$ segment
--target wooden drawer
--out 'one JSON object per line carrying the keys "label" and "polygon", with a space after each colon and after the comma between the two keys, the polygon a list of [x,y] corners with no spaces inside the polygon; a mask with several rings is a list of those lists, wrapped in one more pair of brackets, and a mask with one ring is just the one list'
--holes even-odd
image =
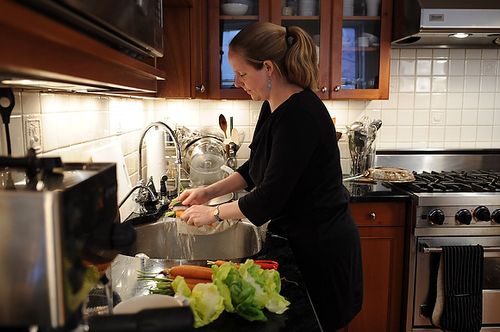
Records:
{"label": "wooden drawer", "polygon": [[358,203],[350,203],[351,212],[358,226],[405,226],[405,202],[366,202]]}

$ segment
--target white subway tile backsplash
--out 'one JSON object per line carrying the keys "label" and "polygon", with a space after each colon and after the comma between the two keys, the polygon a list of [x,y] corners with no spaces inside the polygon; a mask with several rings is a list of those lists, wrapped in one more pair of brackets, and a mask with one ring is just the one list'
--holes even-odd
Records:
{"label": "white subway tile backsplash", "polygon": [[400,50],[398,49],[391,49],[391,59],[399,59],[400,54]]}
{"label": "white subway tile backsplash", "polygon": [[464,76],[449,76],[448,79],[448,92],[460,92],[460,93],[464,91]]}
{"label": "white subway tile backsplash", "polygon": [[477,124],[478,110],[465,110],[465,108],[462,112],[462,124],[468,126],[478,125]]}
{"label": "white subway tile backsplash", "polygon": [[480,109],[478,112],[477,121],[478,126],[489,126],[493,125],[494,117],[494,110],[484,110]]}
{"label": "white subway tile backsplash", "polygon": [[397,141],[398,143],[407,142],[411,142],[412,140],[412,126],[398,125],[397,130]]}
{"label": "white subway tile backsplash", "polygon": [[[494,127],[493,125],[492,136],[492,143],[494,143],[496,147],[499,147],[500,145],[500,125],[496,125]],[[500,124],[500,122],[498,123]]]}
{"label": "white subway tile backsplash", "polygon": [[414,108],[417,109],[429,109],[431,101],[431,94],[427,93],[415,93],[414,100]]}
{"label": "white subway tile backsplash", "polygon": [[[413,77],[400,77],[399,82],[399,92],[411,92],[415,91],[415,78]],[[421,92],[425,92],[425,89],[424,91]]]}
{"label": "white subway tile backsplash", "polygon": [[475,76],[477,76],[481,74],[481,61],[479,60],[472,59],[468,58],[465,62],[465,74],[469,76],[477,75]]}
{"label": "white subway tile backsplash", "polygon": [[480,59],[482,54],[482,50],[480,49],[466,49],[466,58],[469,59]]}
{"label": "white subway tile backsplash", "polygon": [[436,59],[442,58],[445,59],[449,58],[449,49],[433,49],[433,58]]}
{"label": "white subway tile backsplash", "polygon": [[411,76],[415,75],[415,62],[417,62],[413,59],[401,59],[399,62],[399,76]]}
{"label": "white subway tile backsplash", "polygon": [[479,92],[480,90],[480,77],[478,76],[469,76],[465,81],[464,91],[467,92]]}
{"label": "white subway tile backsplash", "polygon": [[465,59],[465,49],[450,49],[450,58],[453,59]]}
{"label": "white subway tile backsplash", "polygon": [[463,105],[462,93],[448,93],[447,95],[446,104],[446,108],[449,109],[461,109]]}
{"label": "white subway tile backsplash", "polygon": [[446,108],[447,97],[446,94],[442,93],[433,93],[431,97],[431,109],[442,109]]}
{"label": "white subway tile backsplash", "polygon": [[430,121],[430,111],[428,110],[415,110],[414,113],[414,117],[413,124],[416,126],[425,126],[429,125]]}
{"label": "white subway tile backsplash", "polygon": [[461,125],[462,123],[462,110],[460,109],[447,109],[446,112],[446,125],[449,126],[454,126]]}
{"label": "white subway tile backsplash", "polygon": [[432,49],[427,49],[423,48],[421,49],[417,49],[416,56],[416,57],[420,59],[423,58],[432,58],[432,53],[433,55]]}
{"label": "white subway tile backsplash", "polygon": [[432,74],[435,75],[439,75],[443,76],[448,74],[448,60],[442,59],[438,59],[440,60],[433,60],[432,70]]}
{"label": "white subway tile backsplash", "polygon": [[428,59],[418,59],[416,63],[416,74],[419,75],[431,75],[432,71],[432,60]]}
{"label": "white subway tile backsplash", "polygon": [[477,127],[468,125],[469,126],[462,126],[461,129],[461,142],[470,142],[474,143],[476,141],[477,131]]}
{"label": "white subway tile backsplash", "polygon": [[497,59],[498,55],[498,51],[495,49],[483,49],[482,52],[482,59]]}
{"label": "white subway tile backsplash", "polygon": [[416,55],[416,49],[400,49],[400,56],[399,54],[400,59],[406,58],[415,59]]}
{"label": "white subway tile backsplash", "polygon": [[483,92],[495,92],[496,88],[496,77],[494,76],[482,76],[480,82],[480,91]]}
{"label": "white subway tile backsplash", "polygon": [[481,109],[490,108],[490,109],[494,108],[495,102],[495,95],[496,94],[487,92],[485,93],[479,93],[479,108]]}
{"label": "white subway tile backsplash", "polygon": [[414,107],[414,100],[415,96],[414,93],[401,93],[399,94],[398,109],[413,109]]}
{"label": "white subway tile backsplash", "polygon": [[413,142],[416,142],[427,143],[428,139],[429,131],[429,127],[427,126],[413,126]]}
{"label": "white subway tile backsplash", "polygon": [[459,142],[460,141],[460,137],[461,129],[459,126],[447,126],[445,129],[445,141]]}
{"label": "white subway tile backsplash", "polygon": [[[404,109],[400,109],[398,112],[397,117],[397,123],[398,127],[403,126],[409,126],[413,125],[414,111],[413,109],[407,109],[409,110]],[[399,138],[399,133],[398,136]]]}
{"label": "white subway tile backsplash", "polygon": [[481,63],[481,74],[484,76],[495,76],[497,75],[498,59],[497,61],[495,57],[495,60],[482,60]]}
{"label": "white subway tile backsplash", "polygon": [[493,126],[480,126],[479,128],[478,126],[476,141],[478,142],[482,142],[483,145],[485,141],[486,142],[491,142]]}
{"label": "white subway tile backsplash", "polygon": [[440,143],[444,142],[445,127],[443,126],[433,126],[429,127],[429,142],[434,143]]}
{"label": "white subway tile backsplash", "polygon": [[[415,91],[418,92],[430,92],[431,90],[431,78],[429,77],[416,77],[415,86]],[[401,92],[401,87],[400,90]]]}
{"label": "white subway tile backsplash", "polygon": [[459,59],[453,59],[449,61],[449,72],[448,72],[450,76],[461,76],[465,75],[465,60]]}
{"label": "white subway tile backsplash", "polygon": [[379,130],[379,135],[377,144],[382,143],[394,143],[396,142],[397,128],[396,126],[385,125],[383,124],[381,128]]}
{"label": "white subway tile backsplash", "polygon": [[432,92],[446,92],[447,90],[447,77],[445,76],[436,76],[432,78]]}
{"label": "white subway tile backsplash", "polygon": [[395,59],[391,59],[390,64],[390,72],[391,76],[395,76],[399,75],[399,60]]}
{"label": "white subway tile backsplash", "polygon": [[477,93],[464,93],[463,96],[463,108],[466,109],[477,109],[479,104],[479,94]]}
{"label": "white subway tile backsplash", "polygon": [[446,117],[445,116],[445,111],[441,110],[432,110],[430,116],[430,124],[433,126],[444,126]]}

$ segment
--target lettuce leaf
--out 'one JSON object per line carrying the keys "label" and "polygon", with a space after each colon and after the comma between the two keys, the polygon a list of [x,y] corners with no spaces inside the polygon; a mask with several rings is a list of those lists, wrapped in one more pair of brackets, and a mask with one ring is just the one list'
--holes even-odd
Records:
{"label": "lettuce leaf", "polygon": [[176,294],[184,296],[188,299],[190,307],[193,313],[195,321],[194,327],[200,327],[208,324],[217,319],[224,310],[224,304],[222,296],[220,295],[217,287],[212,283],[200,283],[195,286],[192,291],[190,290],[182,276],[177,276],[172,283],[172,286]]}
{"label": "lettuce leaf", "polygon": [[244,264],[241,264],[239,268],[239,272],[243,279],[253,286],[255,289],[255,301],[262,307],[264,307],[271,312],[281,314],[287,310],[290,303],[283,296],[279,294],[281,290],[281,279],[278,271],[271,269],[264,270],[250,259],[247,259]]}

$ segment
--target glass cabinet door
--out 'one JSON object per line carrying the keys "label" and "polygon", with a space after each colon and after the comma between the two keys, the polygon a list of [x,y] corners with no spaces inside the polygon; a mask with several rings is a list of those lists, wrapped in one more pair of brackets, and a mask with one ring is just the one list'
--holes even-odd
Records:
{"label": "glass cabinet door", "polygon": [[[209,25],[208,37],[209,41],[208,49],[209,55],[209,68],[215,71],[209,75],[209,93],[212,97],[221,98],[249,98],[244,91],[234,86],[235,75],[228,61],[228,50],[229,44],[232,39],[242,28],[251,23],[267,19],[265,5],[262,0],[223,0],[219,1],[209,0],[209,20],[214,23]],[[214,53],[218,51],[218,55]]]}
{"label": "glass cabinet door", "polygon": [[380,0],[343,0],[342,36],[341,71],[341,89],[378,89],[379,79],[380,45],[381,20],[380,19]]}
{"label": "glass cabinet door", "polygon": [[279,8],[274,4],[271,10],[272,22],[284,26],[298,26],[304,29],[312,38],[315,44],[318,59],[317,59],[320,69],[319,88],[318,95],[325,99],[329,97],[329,73],[330,51],[329,36],[331,17],[331,1],[313,0],[281,0]]}

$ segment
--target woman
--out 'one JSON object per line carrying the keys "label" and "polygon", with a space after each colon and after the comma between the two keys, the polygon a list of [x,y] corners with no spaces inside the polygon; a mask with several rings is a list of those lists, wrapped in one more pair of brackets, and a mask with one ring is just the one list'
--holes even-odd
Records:
{"label": "woman", "polygon": [[[270,228],[282,232],[288,238],[324,331],[334,331],[345,326],[361,310],[362,296],[362,281],[360,243],[358,231],[348,210],[349,195],[343,185],[339,150],[336,141],[335,129],[326,107],[313,91],[316,87],[318,76],[315,46],[310,36],[299,27],[283,27],[269,23],[254,23],[241,30],[230,43],[228,58],[236,76],[235,85],[242,88],[256,101],[264,101],[250,147],[250,158],[232,175],[207,187],[187,190],[178,197],[184,205],[190,206],[181,218],[189,224],[200,226],[224,219],[247,218],[258,227],[271,219]],[[202,205],[212,198],[244,188],[252,191],[237,201],[212,207]]]}

